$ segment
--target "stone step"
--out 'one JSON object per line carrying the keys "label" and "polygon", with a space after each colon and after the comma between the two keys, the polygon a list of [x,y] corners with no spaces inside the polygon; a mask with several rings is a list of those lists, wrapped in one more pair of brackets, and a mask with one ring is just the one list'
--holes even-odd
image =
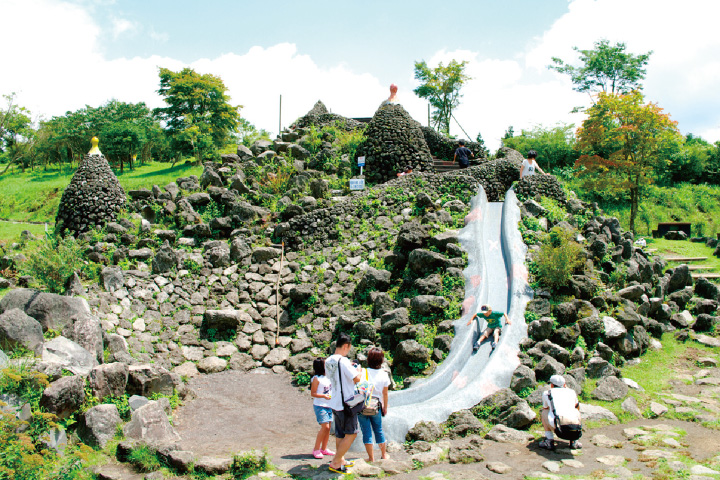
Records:
{"label": "stone step", "polygon": [[691,275],[693,279],[701,278],[710,279],[720,279],[720,274],[716,273],[693,273]]}
{"label": "stone step", "polygon": [[708,257],[665,257],[665,260],[669,262],[685,262],[698,261],[702,261],[707,260]]}

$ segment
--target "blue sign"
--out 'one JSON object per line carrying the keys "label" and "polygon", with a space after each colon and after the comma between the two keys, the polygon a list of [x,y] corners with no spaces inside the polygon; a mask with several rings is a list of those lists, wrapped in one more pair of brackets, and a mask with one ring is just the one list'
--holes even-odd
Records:
{"label": "blue sign", "polygon": [[350,190],[363,190],[365,187],[365,180],[363,179],[351,179],[350,178],[349,183]]}
{"label": "blue sign", "polygon": [[360,167],[364,167],[365,165],[365,156],[360,156],[362,157],[358,157],[358,166]]}

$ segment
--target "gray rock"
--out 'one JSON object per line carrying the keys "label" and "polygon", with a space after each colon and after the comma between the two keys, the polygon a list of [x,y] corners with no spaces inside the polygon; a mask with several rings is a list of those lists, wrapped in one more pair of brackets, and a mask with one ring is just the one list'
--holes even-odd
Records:
{"label": "gray rock", "polygon": [[99,399],[102,399],[109,396],[120,397],[124,394],[128,382],[129,370],[128,366],[123,363],[116,362],[97,366],[91,370],[89,378],[89,383],[94,396]]}
{"label": "gray rock", "polygon": [[38,321],[27,315],[20,309],[15,308],[6,311],[0,315],[0,344],[4,348],[10,351],[14,351],[19,348],[27,349],[37,355],[41,354],[44,340],[42,326]]}
{"label": "gray rock", "polygon": [[417,295],[411,299],[410,307],[417,314],[423,317],[442,315],[450,305],[449,301],[445,297],[430,295]]}
{"label": "gray rock", "polygon": [[83,298],[70,297],[49,293],[45,293],[30,289],[18,288],[9,291],[0,301],[0,314],[15,308],[22,310],[29,316],[37,320],[42,326],[44,331],[49,329],[60,330],[67,324],[80,317],[91,313],[87,303]]}
{"label": "gray rock", "polygon": [[370,267],[365,272],[358,283],[354,293],[356,299],[364,299],[369,298],[370,292],[377,291],[383,292],[388,290],[390,286],[391,272],[384,270],[380,270]]}
{"label": "gray rock", "polygon": [[40,406],[49,412],[55,414],[58,418],[63,419],[68,417],[78,409],[84,403],[85,397],[84,387],[85,383],[84,378],[76,375],[76,376],[63,377],[51,383],[43,392],[40,402]]}
{"label": "gray rock", "polygon": [[121,268],[116,266],[109,266],[103,268],[100,275],[100,279],[106,291],[112,293],[124,287],[124,276]]}
{"label": "gray rock", "polygon": [[78,425],[78,434],[85,444],[95,447],[104,448],[110,440],[114,438],[118,425],[122,422],[115,404],[103,404],[91,408],[81,415]]}
{"label": "gray rock", "polygon": [[131,395],[128,400],[128,404],[131,410],[134,411],[149,403],[150,400],[146,397],[138,395]]}
{"label": "gray rock", "polygon": [[610,421],[617,422],[618,420],[616,416],[606,408],[581,402],[580,407],[581,418],[585,421]]}
{"label": "gray rock", "polygon": [[278,365],[282,365],[290,358],[290,353],[288,349],[281,347],[276,347],[271,350],[262,360],[264,366],[268,368]]}
{"label": "gray rock", "polygon": [[144,396],[149,396],[156,392],[165,395],[172,395],[174,390],[174,384],[171,374],[164,368],[158,365],[149,364],[143,365],[131,365],[129,368],[129,373],[127,389],[128,394],[132,394]]}
{"label": "gray rock", "polygon": [[480,462],[484,460],[484,457],[482,453],[483,441],[479,436],[471,436],[471,437],[454,442],[450,447],[448,454],[448,462],[455,464],[459,463],[464,464]]}
{"label": "gray rock", "polygon": [[244,239],[237,236],[236,238],[232,240],[230,247],[230,257],[233,262],[238,263],[245,258],[249,257],[251,255],[252,251],[250,247]]}
{"label": "gray rock", "polygon": [[607,361],[600,357],[594,357],[589,360],[586,370],[586,372],[589,378],[599,378],[611,376],[619,376],[620,372],[617,368],[612,365]]}
{"label": "gray rock", "polygon": [[407,365],[411,363],[427,363],[429,359],[429,352],[426,346],[420,344],[415,340],[405,340],[399,343],[394,353],[393,360],[394,364],[402,364]]}
{"label": "gray rock", "polygon": [[671,274],[668,286],[668,295],[674,292],[682,289],[688,286],[693,285],[693,281],[690,273],[688,265],[683,264],[678,266],[673,269]]}
{"label": "gray rock", "polygon": [[487,419],[493,423],[501,423],[511,428],[522,428],[527,426],[536,418],[536,414],[529,406],[527,402],[519,397],[508,388],[504,388],[497,391],[482,400],[475,406],[482,411],[487,411],[488,415]]}
{"label": "gray rock", "polygon": [[515,429],[500,424],[494,426],[485,436],[486,439],[501,443],[506,443],[527,444],[534,439],[533,435],[526,432]]}
{"label": "gray rock", "polygon": [[158,401],[151,401],[134,411],[133,411],[131,419],[124,428],[124,433],[127,438],[154,444],[164,444],[179,441],[180,437],[170,423],[164,409]]}
{"label": "gray rock", "polygon": [[622,402],[621,407],[623,410],[637,417],[642,417],[642,413],[639,408],[636,399],[633,397],[629,396]]}
{"label": "gray rock", "polygon": [[439,440],[443,433],[442,428],[436,423],[432,421],[423,421],[419,422],[408,431],[406,438],[409,441],[418,441],[433,442]]}
{"label": "gray rock", "polygon": [[161,247],[157,251],[152,261],[152,272],[155,274],[163,274],[175,270],[178,263],[178,256],[174,249],[170,246],[169,240],[166,239]]}
{"label": "gray rock", "polygon": [[252,253],[252,259],[253,263],[263,263],[268,261],[279,257],[281,253],[279,249],[268,247],[259,247],[254,249]]}
{"label": "gray rock", "polygon": [[413,272],[422,277],[432,274],[443,268],[448,267],[448,259],[443,255],[432,251],[419,248],[410,252],[408,259],[408,266]]}
{"label": "gray rock", "polygon": [[211,357],[206,357],[199,361],[197,365],[198,370],[203,373],[217,373],[223,371],[227,368],[227,361],[216,356],[209,356]]}
{"label": "gray rock", "polygon": [[613,318],[605,315],[602,319],[604,325],[605,335],[606,340],[614,340],[622,338],[627,334],[627,330],[624,325]]}
{"label": "gray rock", "polygon": [[626,397],[628,393],[628,386],[620,379],[614,376],[603,377],[599,382],[596,389],[590,394],[596,399],[610,402],[616,400]]}
{"label": "gray rock", "polygon": [[206,331],[211,330],[215,330],[219,332],[236,331],[241,324],[252,320],[247,313],[232,309],[225,309],[223,310],[206,310],[203,316],[202,328]]}
{"label": "gray rock", "polygon": [[565,371],[565,366],[553,358],[548,355],[544,355],[535,367],[535,373],[537,381],[543,382],[548,381],[551,376],[557,374],[563,374]]}
{"label": "gray rock", "polygon": [[543,340],[548,338],[552,335],[554,323],[552,318],[548,317],[541,317],[540,319],[532,321],[528,326],[528,334],[532,339],[539,340]]}
{"label": "gray rock", "polygon": [[43,345],[42,356],[42,361],[45,362],[59,365],[60,367],[69,371],[76,375],[89,376],[90,372],[98,363],[94,354],[89,352],[78,344],[64,337],[60,336],[48,341]]}
{"label": "gray rock", "polygon": [[223,268],[230,265],[230,247],[226,243],[217,241],[218,242],[212,242],[212,246],[205,251],[204,258],[211,264],[213,268]]}
{"label": "gray rock", "polygon": [[72,323],[65,326],[62,331],[62,335],[75,342],[86,350],[94,354],[98,363],[102,363],[104,347],[103,338],[103,331],[100,321],[97,317],[89,315],[81,315]]}
{"label": "gray rock", "polygon": [[535,373],[532,369],[524,365],[521,365],[517,367],[513,373],[510,384],[510,389],[514,392],[519,394],[522,391],[528,389],[536,389],[537,383]]}

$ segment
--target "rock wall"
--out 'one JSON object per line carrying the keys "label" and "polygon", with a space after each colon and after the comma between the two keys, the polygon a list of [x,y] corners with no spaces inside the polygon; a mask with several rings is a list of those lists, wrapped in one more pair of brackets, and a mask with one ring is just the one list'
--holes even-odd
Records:
{"label": "rock wall", "polygon": [[[432,128],[424,126],[421,129],[423,133],[425,140],[432,155],[441,159],[449,160],[453,159],[455,150],[459,147],[458,140],[448,138],[442,135]],[[487,152],[482,144],[475,142],[466,142],[466,147],[472,151],[475,157],[474,162],[476,163],[486,158]],[[473,164],[473,159],[470,163]]]}
{"label": "rock wall", "polygon": [[104,225],[115,220],[119,211],[125,204],[126,199],[124,191],[103,155],[86,155],[63,194],[61,200],[56,220],[57,230],[61,233],[68,229],[75,235],[86,231],[97,225]]}
{"label": "rock wall", "polygon": [[358,128],[363,128],[364,124],[353,119],[329,112],[323,102],[318,100],[311,110],[304,116],[298,119],[293,126],[295,128],[306,128],[312,126],[319,128],[333,124],[343,126],[348,130],[354,130]]}
{"label": "rock wall", "polygon": [[397,173],[404,171],[407,166],[411,166],[415,172],[434,172],[432,157],[419,123],[414,120],[401,105],[393,104],[384,104],[378,109],[365,130],[366,140],[358,148],[356,156],[366,156],[366,177],[370,182],[377,183],[385,182],[396,177]]}

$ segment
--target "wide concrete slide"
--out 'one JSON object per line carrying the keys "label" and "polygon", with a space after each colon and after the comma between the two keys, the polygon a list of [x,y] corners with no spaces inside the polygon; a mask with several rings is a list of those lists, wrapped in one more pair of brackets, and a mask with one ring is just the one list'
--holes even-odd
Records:
{"label": "wide concrete slide", "polygon": [[[460,242],[469,255],[468,267],[464,271],[466,286],[463,316],[454,322],[455,334],[449,355],[430,377],[416,382],[406,390],[390,392],[388,414],[383,420],[383,428],[388,441],[404,442],[407,431],[420,421],[444,422],[453,412],[472,407],[485,397],[497,390],[508,386],[513,372],[519,364],[519,343],[528,335],[524,317],[525,306],[532,297],[532,291],[527,282],[527,270],[524,263],[526,249],[517,226],[521,216],[514,190],[507,191],[505,203],[488,202],[483,188],[479,187],[478,194],[473,198],[466,225],[460,232]],[[484,342],[475,354],[471,349],[479,334],[476,323],[466,324],[483,304],[490,304],[494,309],[507,312],[512,324],[504,328],[497,349],[491,354],[490,341]],[[354,445],[354,449],[362,448],[360,435]],[[486,325],[483,320],[481,329]]]}

